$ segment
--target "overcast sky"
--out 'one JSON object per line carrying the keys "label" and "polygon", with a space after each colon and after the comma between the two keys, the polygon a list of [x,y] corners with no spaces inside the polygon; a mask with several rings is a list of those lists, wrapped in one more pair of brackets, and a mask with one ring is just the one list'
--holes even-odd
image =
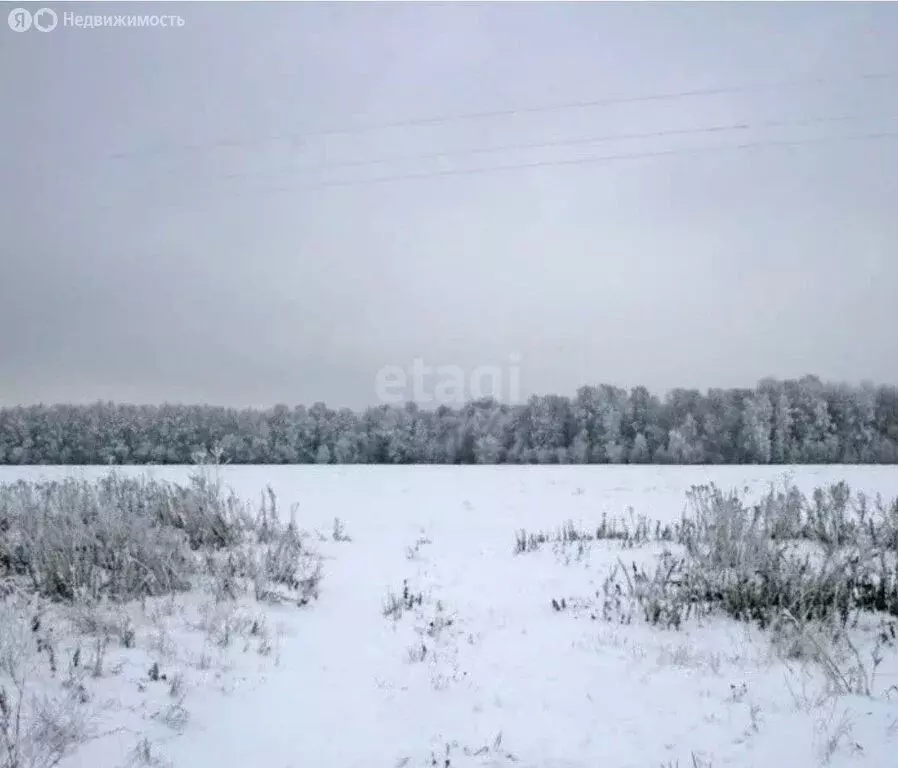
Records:
{"label": "overcast sky", "polygon": [[[263,405],[285,402],[357,407],[377,402],[377,371],[385,366],[457,365],[466,373],[520,356],[520,393],[573,393],[581,383],[643,384],[659,394],[675,386],[751,386],[761,378],[815,373],[828,380],[898,382],[898,4],[694,4],[103,4],[64,3],[52,33],[0,31],[0,233],[0,403],[112,400]],[[63,26],[64,13],[177,13],[185,27],[80,29]]]}

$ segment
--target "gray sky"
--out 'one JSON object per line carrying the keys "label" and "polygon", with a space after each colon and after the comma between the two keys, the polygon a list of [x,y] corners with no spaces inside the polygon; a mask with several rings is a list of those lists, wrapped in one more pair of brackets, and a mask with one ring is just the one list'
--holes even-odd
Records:
{"label": "gray sky", "polygon": [[[898,4],[697,4],[102,4],[59,3],[60,25],[50,33],[0,31],[0,233],[0,403],[112,400],[268,405],[278,402],[359,406],[377,402],[376,374],[382,366],[457,365],[466,373],[520,355],[521,391],[572,394],[581,383],[644,384],[659,394],[674,386],[749,386],[768,375],[898,383]],[[64,28],[62,13],[178,13],[187,21],[182,29]],[[739,125],[747,129],[465,154],[470,149]],[[717,88],[723,93],[534,112],[531,107]],[[431,117],[506,110],[514,114],[369,130],[362,128]],[[441,172],[611,156],[636,158],[448,175]],[[352,166],[345,163],[440,152],[448,156]],[[822,84],[739,90],[739,86],[815,80]],[[885,133],[892,137],[849,141],[818,139]],[[712,151],[709,147],[759,142],[754,149]],[[870,73],[893,73],[893,79],[857,80]],[[417,173],[429,178],[370,182]]]}

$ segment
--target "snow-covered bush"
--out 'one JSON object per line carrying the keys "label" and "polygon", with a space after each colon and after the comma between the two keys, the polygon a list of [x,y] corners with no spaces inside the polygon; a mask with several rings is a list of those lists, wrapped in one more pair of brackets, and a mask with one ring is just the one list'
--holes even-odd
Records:
{"label": "snow-covered bush", "polygon": [[[788,624],[806,627],[810,621],[827,625],[833,632],[857,622],[860,613],[878,613],[898,617],[898,500],[889,504],[854,493],[843,483],[815,490],[810,500],[787,482],[783,489],[773,489],[757,504],[747,505],[737,493],[725,493],[713,485],[693,487],[688,495],[687,510],[675,526],[663,528],[642,523],[637,529],[639,542],[655,542],[664,549],[654,563],[617,561],[590,611],[594,617],[627,623],[638,614],[651,624],[677,628],[691,616],[721,613],[738,620],[750,621],[764,628]],[[562,542],[582,538],[570,525],[554,535],[517,533],[515,552],[530,552],[546,541]],[[621,539],[603,525],[595,533],[581,532],[590,541],[613,540],[625,548],[628,537]]]}
{"label": "snow-covered bush", "polygon": [[[146,478],[128,479],[114,472],[98,480],[22,481],[0,487],[0,768],[51,768],[91,735],[90,679],[104,677],[104,658],[111,640],[117,648],[165,656],[171,641],[163,626],[158,646],[138,639],[131,615],[146,614],[146,603],[171,603],[166,614],[174,614],[192,602],[186,591],[211,592],[214,605],[225,617],[222,635],[229,639],[238,624],[232,619],[239,596],[304,605],[317,596],[322,573],[320,557],[307,547],[293,515],[289,521],[280,520],[273,491],[269,488],[255,513],[202,467],[183,485]],[[245,636],[258,636],[260,650],[270,653],[270,643],[262,629],[264,622],[254,618],[242,631]],[[187,714],[179,702],[166,708],[161,716],[169,725],[181,722]],[[68,679],[62,669],[70,655]],[[89,638],[83,655],[81,641]]]}
{"label": "snow-covered bush", "polygon": [[304,593],[309,591],[307,581],[316,570],[306,574],[302,566],[309,558],[294,520],[287,524],[279,520],[273,492],[269,490],[257,514],[252,516],[248,507],[207,472],[194,473],[187,485],[121,477],[114,472],[100,480],[26,481],[0,486],[0,576],[26,583],[43,597],[75,603],[96,602],[104,598],[120,602],[190,589],[198,576],[257,578]]}
{"label": "snow-covered bush", "polygon": [[676,591],[690,600],[711,603],[736,619],[751,619],[766,627],[786,610],[800,620],[834,620],[843,626],[860,611],[876,611],[898,616],[898,536],[898,502],[887,505],[879,498],[871,505],[863,495],[855,496],[843,482],[827,488],[816,489],[810,502],[789,486],[784,493],[771,491],[761,503],[748,508],[735,494],[724,494],[714,486],[694,488],[689,495],[690,513],[683,518],[677,534],[687,554],[676,580]]}

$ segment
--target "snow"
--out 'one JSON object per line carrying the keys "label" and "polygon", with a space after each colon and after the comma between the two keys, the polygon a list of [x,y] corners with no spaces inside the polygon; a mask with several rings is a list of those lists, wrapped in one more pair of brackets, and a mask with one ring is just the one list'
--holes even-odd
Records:
{"label": "snow", "polygon": [[[822,484],[845,479],[855,491],[898,497],[898,468],[885,466],[771,467],[508,466],[478,467],[293,466],[220,468],[223,479],[246,499],[254,499],[270,483],[284,512],[298,502],[298,524],[322,535],[315,544],[326,559],[320,599],[306,608],[243,606],[250,622],[264,618],[273,651],[263,654],[254,635],[212,651],[197,628],[210,606],[188,596],[166,610],[134,610],[143,634],[133,649],[117,649],[104,664],[111,671],[89,682],[98,701],[112,699],[103,728],[121,730],[88,742],[61,765],[109,768],[120,765],[141,736],[149,738],[161,764],[192,767],[343,768],[518,765],[524,768],[643,768],[649,766],[892,766],[898,741],[898,692],[889,698],[887,688],[898,683],[898,650],[888,648],[877,678],[877,697],[822,696],[820,672],[776,658],[764,633],[730,621],[687,622],[680,631],[594,621],[583,611],[554,612],[551,600],[594,594],[617,556],[628,562],[651,554],[599,543],[580,556],[546,546],[536,553],[513,555],[515,530],[552,530],[568,519],[594,526],[604,514],[625,515],[628,507],[653,519],[672,520],[682,511],[689,486],[711,482],[756,495],[787,472],[805,494]],[[187,722],[174,729],[153,716],[178,700],[142,681],[154,659],[167,671],[185,675]],[[0,469],[0,481],[66,475],[99,476],[106,468],[29,467]],[[396,618],[383,616],[389,592],[401,597],[405,581],[416,605]],[[129,468],[121,471],[184,481],[190,467]],[[350,541],[332,540],[333,518],[341,518]]]}

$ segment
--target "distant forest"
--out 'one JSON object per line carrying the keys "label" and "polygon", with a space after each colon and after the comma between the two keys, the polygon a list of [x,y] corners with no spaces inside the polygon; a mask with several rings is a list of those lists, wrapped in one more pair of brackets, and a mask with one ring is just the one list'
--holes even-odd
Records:
{"label": "distant forest", "polygon": [[269,409],[236,409],[204,405],[136,405],[107,403],[0,408],[0,464],[187,464],[204,458],[232,464],[353,463],[377,464],[618,463],[704,464],[898,463],[898,386],[827,384],[815,376],[795,380],[764,380],[752,389],[671,390],[662,400],[641,386],[628,390],[606,385],[581,387],[575,396],[533,396],[526,404],[508,405],[486,398],[459,407],[379,406],[357,412],[316,403],[310,407],[277,405]]}

